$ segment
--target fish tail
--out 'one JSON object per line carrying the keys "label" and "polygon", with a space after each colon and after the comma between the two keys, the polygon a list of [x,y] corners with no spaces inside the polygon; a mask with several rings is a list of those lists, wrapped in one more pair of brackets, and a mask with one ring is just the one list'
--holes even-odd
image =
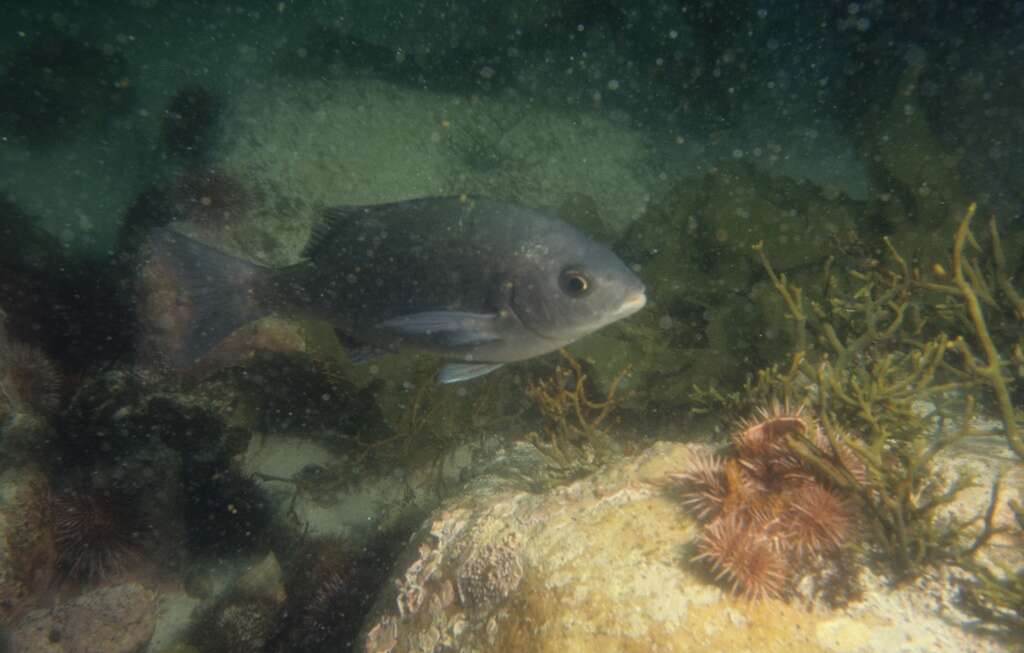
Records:
{"label": "fish tail", "polygon": [[168,228],[155,230],[151,239],[152,256],[150,260],[148,276],[160,291],[154,294],[161,297],[154,306],[148,306],[149,322],[156,324],[159,351],[177,369],[189,367],[212,350],[215,346],[237,329],[267,315],[270,311],[257,302],[254,291],[257,282],[269,269],[217,250]]}

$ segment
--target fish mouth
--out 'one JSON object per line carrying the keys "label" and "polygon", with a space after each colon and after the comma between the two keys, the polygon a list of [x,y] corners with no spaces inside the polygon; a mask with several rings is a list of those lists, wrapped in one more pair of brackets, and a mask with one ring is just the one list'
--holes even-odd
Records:
{"label": "fish mouth", "polygon": [[618,318],[628,316],[642,309],[646,304],[647,300],[645,290],[641,290],[629,296],[629,297],[619,308],[614,315]]}

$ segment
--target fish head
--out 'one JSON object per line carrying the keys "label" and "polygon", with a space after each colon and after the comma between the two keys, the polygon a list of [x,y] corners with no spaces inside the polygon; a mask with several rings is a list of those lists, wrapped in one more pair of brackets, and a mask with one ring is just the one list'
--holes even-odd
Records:
{"label": "fish head", "polygon": [[606,325],[624,318],[640,310],[646,303],[645,286],[636,274],[608,248],[567,225],[563,225],[543,238],[523,245],[514,260],[513,285],[509,306],[524,326],[538,336],[567,344]]}

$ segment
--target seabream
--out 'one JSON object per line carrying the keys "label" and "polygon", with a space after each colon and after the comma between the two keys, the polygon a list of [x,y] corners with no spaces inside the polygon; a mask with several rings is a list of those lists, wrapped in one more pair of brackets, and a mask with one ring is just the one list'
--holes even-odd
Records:
{"label": "seabream", "polygon": [[232,257],[167,228],[153,234],[153,253],[177,280],[189,318],[168,348],[173,365],[189,367],[234,330],[265,315],[308,316],[328,321],[342,335],[383,349],[407,347],[438,353],[449,361],[438,376],[442,382],[457,382],[483,375],[505,364],[553,351],[641,309],[646,301],[644,284],[613,252],[557,217],[513,203],[466,196],[421,199],[379,205],[338,207],[325,210],[322,223],[315,228],[299,263],[281,268],[268,268]]}

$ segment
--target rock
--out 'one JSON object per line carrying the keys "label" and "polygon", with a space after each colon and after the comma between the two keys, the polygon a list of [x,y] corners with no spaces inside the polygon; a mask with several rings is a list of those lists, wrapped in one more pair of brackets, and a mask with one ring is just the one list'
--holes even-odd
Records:
{"label": "rock", "polygon": [[262,599],[277,604],[283,603],[285,599],[285,591],[282,570],[274,554],[270,553],[262,560],[247,570],[236,582],[236,590],[241,594],[252,599]]}
{"label": "rock", "polygon": [[37,610],[27,615],[11,634],[11,650],[20,653],[137,653],[148,643],[154,631],[156,595],[135,582],[94,590],[72,601],[47,610]]}
{"label": "rock", "polygon": [[[435,512],[409,544],[364,628],[359,650],[377,653],[387,651],[673,651],[890,651],[895,641],[906,641],[905,651],[980,651],[990,644],[936,616],[934,606],[925,607],[878,583],[864,601],[840,610],[769,599],[751,603],[725,594],[698,563],[690,561],[696,524],[663,484],[669,474],[682,470],[694,448],[661,441],[636,457],[620,460],[587,478],[537,493],[502,467],[510,461],[544,463],[521,444],[493,463],[492,472],[472,482],[464,493]],[[858,634],[856,641],[843,642],[850,633]]]}

